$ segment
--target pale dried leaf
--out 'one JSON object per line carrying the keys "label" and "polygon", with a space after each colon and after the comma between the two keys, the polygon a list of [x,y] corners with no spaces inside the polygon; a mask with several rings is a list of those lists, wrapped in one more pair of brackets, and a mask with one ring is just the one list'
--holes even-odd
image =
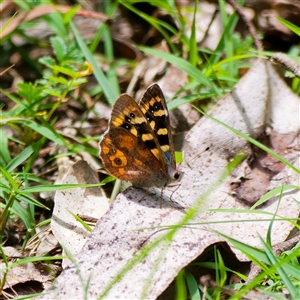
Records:
{"label": "pale dried leaf", "polygon": [[15,248],[10,246],[5,246],[7,247],[2,247],[3,252],[4,250],[5,255],[8,259],[15,258],[22,258],[25,256],[23,255]]}
{"label": "pale dried leaf", "polygon": [[[55,195],[55,205],[52,218],[51,225],[53,233],[56,238],[65,248],[69,250],[74,257],[78,254],[86,240],[91,235],[70,213],[88,216],[94,218],[100,218],[108,209],[108,200],[98,187],[92,187],[90,188],[79,188],[57,191]],[[71,184],[92,184],[99,183],[97,174],[85,161],[79,161],[70,168],[62,183]],[[64,264],[65,267],[69,262],[68,260]]]}
{"label": "pale dried leaf", "polygon": [[[33,263],[26,263],[28,264],[19,265],[9,270],[7,275],[5,284],[3,288],[5,289],[10,288],[17,284],[22,283],[36,281],[42,283],[53,280],[54,275],[51,271],[51,268],[45,264]],[[0,280],[2,276],[2,271],[5,270],[5,264],[1,262],[0,267]]]}
{"label": "pale dried leaf", "polygon": [[50,233],[51,234],[49,234],[43,238],[42,239],[38,247],[37,246],[36,256],[44,256],[50,252],[52,250],[59,246],[57,240],[54,236],[54,235]]}
{"label": "pale dried leaf", "polygon": [[[62,298],[82,299],[84,295],[84,287],[88,289],[88,299],[99,298],[109,285],[131,261],[133,257],[143,254],[143,249],[160,238],[165,237],[145,257],[140,259],[132,268],[127,267],[127,272],[113,285],[104,298],[111,299],[121,298],[132,299],[155,299],[164,291],[181,269],[197,257],[210,245],[222,240],[219,236],[213,233],[214,229],[255,247],[261,247],[259,235],[265,239],[270,221],[261,221],[265,217],[258,213],[248,214],[228,212],[213,212],[208,209],[249,209],[248,205],[236,199],[232,194],[231,185],[233,181],[237,180],[236,175],[228,176],[224,182],[218,182],[232,157],[241,151],[250,151],[249,143],[222,126],[206,118],[202,118],[192,129],[186,139],[185,151],[187,164],[180,166],[185,173],[180,186],[173,196],[174,200],[187,208],[194,207],[194,210],[187,212],[194,218],[188,220],[191,224],[176,229],[172,237],[166,235],[173,229],[165,229],[166,225],[175,225],[185,220],[186,211],[169,200],[170,190],[164,191],[164,200],[160,209],[159,195],[153,196],[146,195],[137,189],[131,188],[117,198],[110,209],[101,219],[77,258],[78,268],[71,266],[63,272],[56,282],[55,289],[43,299]],[[280,84],[285,95],[289,95],[288,89],[275,74],[273,68],[264,61],[258,60],[251,70],[243,77],[230,94],[220,101],[210,112],[214,117],[252,137],[257,138],[267,129],[270,114],[272,114],[272,126],[276,127],[278,123],[287,130],[299,130],[299,126],[289,120],[275,120],[279,117],[272,105],[276,105],[276,95],[269,90],[274,87],[268,83],[275,81],[276,86]],[[261,208],[265,212],[276,213],[283,217],[298,218],[299,208],[292,198],[299,199],[299,195],[292,191],[283,195],[279,203],[278,198],[273,198]],[[272,230],[272,242],[275,244],[285,239],[294,226],[285,221],[275,221]],[[272,187],[284,184],[299,184],[298,175],[285,166],[272,181]],[[291,111],[287,106],[297,107],[300,98],[293,96],[285,96],[285,102],[289,104],[281,107],[282,114],[286,116],[284,110],[288,109],[291,115],[287,119],[296,118],[299,122],[298,111]],[[290,149],[289,158],[298,166],[299,149],[295,147]],[[240,260],[246,260],[243,254],[232,248]],[[78,272],[85,281],[81,282]],[[253,222],[243,222],[252,218]],[[164,229],[156,228],[164,225]],[[209,151],[203,151],[209,146]],[[241,165],[244,171],[248,169]],[[198,196],[205,193],[205,197]]]}

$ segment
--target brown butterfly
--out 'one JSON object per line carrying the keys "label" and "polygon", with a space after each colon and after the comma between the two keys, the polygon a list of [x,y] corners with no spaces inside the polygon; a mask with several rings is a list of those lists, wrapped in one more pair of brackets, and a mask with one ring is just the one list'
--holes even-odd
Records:
{"label": "brown butterfly", "polygon": [[146,91],[137,105],[133,98],[126,94],[122,94],[116,101],[112,109],[111,117],[108,128],[99,144],[100,146],[100,151],[99,155],[106,170],[112,175],[121,180],[130,182],[133,186],[140,187],[151,187],[155,186],[161,188],[180,178],[183,173],[176,169],[173,139],[171,133],[168,109],[162,92],[160,88],[157,84],[152,84]]}

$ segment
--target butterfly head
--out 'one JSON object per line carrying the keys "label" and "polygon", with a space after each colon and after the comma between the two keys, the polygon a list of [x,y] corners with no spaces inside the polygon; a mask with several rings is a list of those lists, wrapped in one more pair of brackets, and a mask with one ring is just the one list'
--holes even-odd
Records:
{"label": "butterfly head", "polygon": [[176,169],[169,165],[168,168],[169,180],[168,184],[175,182],[180,181],[183,175],[183,172],[180,171]]}

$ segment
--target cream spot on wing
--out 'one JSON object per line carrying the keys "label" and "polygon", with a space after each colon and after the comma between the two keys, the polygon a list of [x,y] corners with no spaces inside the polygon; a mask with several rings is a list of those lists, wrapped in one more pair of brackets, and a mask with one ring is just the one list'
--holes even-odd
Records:
{"label": "cream spot on wing", "polygon": [[154,148],[156,149],[151,149],[151,151],[156,158],[159,159],[159,153],[158,149]]}
{"label": "cream spot on wing", "polygon": [[143,166],[143,162],[137,159],[134,159],[134,163],[139,166]]}
{"label": "cream spot on wing", "polygon": [[112,124],[115,126],[117,126],[117,127],[122,125],[124,122],[124,117],[122,114],[122,117],[117,117],[112,120]]}
{"label": "cream spot on wing", "polygon": [[150,123],[151,128],[154,129],[155,127],[155,121],[153,119]]}
{"label": "cream spot on wing", "polygon": [[131,122],[133,124],[141,124],[145,122],[145,119],[141,117],[136,117],[132,119]]}
{"label": "cream spot on wing", "polygon": [[153,140],[153,138],[152,134],[143,134],[142,136],[142,140],[145,141]]}
{"label": "cream spot on wing", "polygon": [[157,132],[158,135],[167,135],[168,133],[167,129],[165,128],[160,128]]}
{"label": "cream spot on wing", "polygon": [[154,116],[159,117],[165,115],[165,111],[163,110],[157,110],[159,111],[155,111],[153,114]]}
{"label": "cream spot on wing", "polygon": [[135,129],[134,127],[130,129],[130,132],[135,136],[139,135],[138,134],[137,129],[136,131],[136,127]]}
{"label": "cream spot on wing", "polygon": [[150,105],[152,106],[158,101],[153,98],[151,98],[151,100],[149,102]]}
{"label": "cream spot on wing", "polygon": [[165,152],[169,151],[170,148],[169,145],[164,145],[160,147],[162,148],[161,149]]}

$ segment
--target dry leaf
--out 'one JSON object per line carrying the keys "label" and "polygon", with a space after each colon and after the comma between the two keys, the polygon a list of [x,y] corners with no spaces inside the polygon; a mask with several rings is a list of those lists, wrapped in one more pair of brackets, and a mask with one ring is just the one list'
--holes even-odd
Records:
{"label": "dry leaf", "polygon": [[[74,257],[78,254],[86,240],[91,235],[74,217],[71,213],[76,214],[85,215],[90,217],[99,219],[108,209],[108,200],[98,187],[92,187],[90,188],[80,188],[57,191],[55,195],[55,205],[52,218],[51,225],[53,233],[58,241],[67,249],[69,250]],[[97,174],[85,161],[79,161],[73,165],[62,182],[66,184],[92,184],[99,183]],[[63,264],[64,268],[69,262],[67,259]]]}
{"label": "dry leaf", "polygon": [[[253,214],[243,213],[209,211],[209,209],[249,209],[249,205],[240,201],[232,193],[232,183],[240,179],[243,172],[247,174],[247,168],[243,165],[246,161],[238,166],[239,171],[220,182],[220,178],[228,166],[229,161],[242,151],[251,153],[249,143],[222,126],[206,118],[202,118],[192,129],[186,139],[185,151],[187,164],[180,167],[185,173],[180,186],[172,197],[178,203],[187,208],[184,210],[169,200],[170,189],[164,190],[164,200],[160,209],[160,192],[155,195],[146,195],[138,189],[130,188],[116,199],[109,211],[99,220],[93,233],[86,243],[77,258],[78,269],[71,265],[57,279],[54,289],[43,299],[63,298],[82,299],[86,287],[88,299],[93,299],[105,296],[106,299],[152,299],[156,298],[164,291],[181,269],[196,258],[210,245],[223,240],[211,230],[214,229],[255,247],[261,247],[259,235],[265,238],[271,221],[262,221],[266,217],[255,210]],[[254,138],[258,138],[270,127],[279,134],[292,133],[296,137],[299,131],[299,98],[292,93],[267,62],[258,60],[251,70],[246,74],[229,95],[219,101],[209,114],[236,129]],[[265,212],[276,213],[284,218],[297,218],[299,214],[299,207],[293,199],[300,199],[297,192],[284,193],[280,200],[276,197],[270,199],[261,209]],[[295,172],[286,166],[271,179],[269,189],[286,184],[299,184],[299,177]],[[272,230],[272,242],[275,244],[286,239],[293,227],[288,221],[275,220]],[[286,157],[299,168],[299,148],[290,146]],[[184,222],[187,215],[193,216],[186,225],[176,228],[166,227]],[[248,259],[241,253],[232,248],[240,260]],[[144,249],[152,246],[154,241],[158,244],[146,254]],[[132,259],[138,257],[136,263],[131,265]],[[119,277],[119,282],[108,285]],[[243,222],[252,218],[253,222]],[[84,278],[84,283],[79,278]]]}
{"label": "dry leaf", "polygon": [[[55,267],[52,265],[48,265],[41,263],[28,263],[26,264],[18,265],[9,270],[7,275],[5,284],[3,288],[6,289],[10,288],[18,284],[23,283],[28,283],[27,287],[29,288],[32,283],[33,286],[34,282],[45,283],[52,281],[55,276]],[[5,265],[3,262],[0,266],[0,270],[5,270]]]}

